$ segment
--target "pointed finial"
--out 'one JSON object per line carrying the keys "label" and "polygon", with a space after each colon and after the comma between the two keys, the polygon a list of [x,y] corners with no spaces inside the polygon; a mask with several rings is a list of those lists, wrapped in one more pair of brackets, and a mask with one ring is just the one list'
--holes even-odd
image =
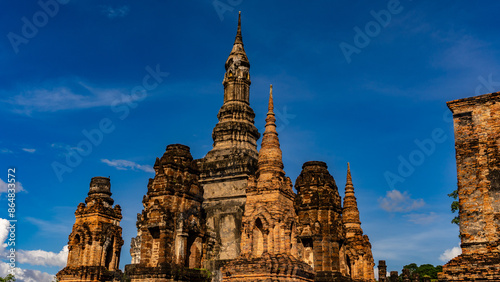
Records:
{"label": "pointed finial", "polygon": [[235,43],[244,43],[242,42],[241,27],[241,11],[239,11],[238,24],[237,30],[237,34],[235,39]]}
{"label": "pointed finial", "polygon": [[269,112],[273,112],[274,108],[273,99],[273,87],[271,83],[270,88],[270,93],[268,106],[268,110]]}
{"label": "pointed finial", "polygon": [[350,168],[350,164],[348,161],[347,167],[347,171],[346,186],[351,186],[351,187],[353,186],[352,181],[351,173]]}

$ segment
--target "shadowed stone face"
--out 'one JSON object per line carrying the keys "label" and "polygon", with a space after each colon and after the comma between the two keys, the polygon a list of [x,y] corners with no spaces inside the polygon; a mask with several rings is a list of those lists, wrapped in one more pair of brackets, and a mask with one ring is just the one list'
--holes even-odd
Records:
{"label": "shadowed stone face", "polygon": [[345,238],[345,232],[342,225],[342,212],[341,201],[335,181],[328,171],[326,163],[318,161],[308,161],[302,166],[302,170],[295,183],[297,194],[295,198],[295,207],[297,212],[298,222],[298,236],[302,244],[303,259],[317,271],[320,271],[340,274],[340,248]]}
{"label": "shadowed stone face", "polygon": [[[152,275],[162,279],[156,281],[168,281],[163,279],[173,279],[176,271],[182,272],[186,269],[200,269],[203,252],[205,233],[205,219],[202,211],[203,189],[198,183],[199,173],[197,164],[193,159],[187,146],[179,144],[168,145],[162,157],[157,159],[154,166],[155,172],[155,177],[149,181],[147,193],[143,200],[144,210],[138,217],[137,225],[138,229],[138,236],[132,240],[131,254],[134,264],[127,265],[126,272],[132,281],[146,281]],[[194,270],[185,275],[189,281],[204,281],[205,277],[199,272]]]}

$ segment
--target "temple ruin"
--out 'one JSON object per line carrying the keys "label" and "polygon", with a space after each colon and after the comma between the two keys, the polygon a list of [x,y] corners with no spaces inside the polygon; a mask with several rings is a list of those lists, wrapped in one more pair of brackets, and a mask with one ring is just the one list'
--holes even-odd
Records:
{"label": "temple ruin", "polygon": [[[130,252],[133,261],[126,266],[123,274],[118,270],[119,255],[122,242],[119,224],[121,216],[119,207],[111,208],[109,178],[93,178],[86,208],[83,203],[77,208],[77,218],[70,239],[70,255],[67,266],[57,274],[60,281],[119,281],[119,275],[125,281],[139,282],[152,281],[311,281],[374,282],[374,263],[368,236],[363,233],[349,165],[347,169],[347,180],[343,205],[336,183],[325,162],[309,161],[302,166],[302,171],[295,182],[295,191],[291,180],[285,173],[274,111],[273,88],[270,89],[268,111],[260,151],[256,151],[260,134],[254,124],[255,115],[250,105],[250,64],[243,45],[240,15],[235,40],[225,66],[223,103],[218,114],[218,122],[213,130],[213,148],[202,159],[193,159],[189,147],[180,144],[168,145],[165,152],[154,164],[155,176],[148,183],[142,211],[137,217],[137,236],[132,238]],[[105,228],[84,227],[88,220],[110,226]],[[96,214],[90,212],[93,201],[101,203]],[[101,180],[99,188],[91,188]]]}

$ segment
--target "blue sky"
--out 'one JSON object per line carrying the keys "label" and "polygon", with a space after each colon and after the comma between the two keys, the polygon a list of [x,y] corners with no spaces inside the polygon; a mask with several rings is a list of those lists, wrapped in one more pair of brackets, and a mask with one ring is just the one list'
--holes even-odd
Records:
{"label": "blue sky", "polygon": [[[251,105],[256,114],[256,127],[263,132],[269,87],[273,83],[275,107],[286,173],[295,181],[304,162],[311,160],[326,161],[343,196],[348,161],[350,165],[364,232],[369,235],[376,264],[385,258],[389,270],[400,270],[404,264],[445,264],[443,253],[454,253],[459,243],[457,227],[451,224],[450,198],[446,195],[456,188],[453,127],[446,101],[497,91],[500,87],[498,19],[499,2],[493,1],[407,1],[275,1],[222,0],[210,1],[67,1],[7,1],[0,4],[0,121],[0,208],[0,217],[7,218],[7,168],[14,167],[22,189],[17,195],[16,245],[19,251],[19,277],[44,281],[64,266],[65,247],[71,230],[77,205],[85,200],[91,176],[110,176],[114,201],[123,208],[122,226],[125,243],[122,249],[121,267],[130,263],[129,246],[131,237],[136,235],[136,214],[142,211],[141,201],[156,157],[162,156],[167,144],[180,143],[190,146],[193,158],[201,158],[212,148],[211,132],[217,121],[217,112],[222,104],[224,64],[234,41],[238,11],[242,10],[242,30],[245,49],[251,64]],[[0,275],[7,270],[4,262],[0,267]],[[8,235],[0,232],[0,240]]]}

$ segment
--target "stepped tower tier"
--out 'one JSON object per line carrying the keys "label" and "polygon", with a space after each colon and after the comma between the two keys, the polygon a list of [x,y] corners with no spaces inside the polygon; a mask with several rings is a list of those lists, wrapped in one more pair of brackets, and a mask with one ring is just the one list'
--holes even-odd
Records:
{"label": "stepped tower tier", "polygon": [[225,72],[223,82],[224,91],[223,104],[217,116],[218,122],[213,130],[213,149],[207,153],[205,157],[198,161],[200,172],[200,182],[204,190],[204,201],[203,205],[207,218],[207,226],[211,243],[208,249],[204,267],[210,270],[214,275],[214,281],[220,281],[221,277],[220,267],[229,260],[236,258],[240,254],[241,222],[245,207],[246,197],[245,193],[249,176],[254,175],[256,171],[258,154],[257,147],[257,141],[260,135],[254,124],[255,115],[249,100],[251,83],[249,74],[250,64],[243,46],[241,27],[241,13],[238,19],[238,24],[236,36],[232,49],[225,63]]}
{"label": "stepped tower tier", "polygon": [[80,203],[75,213],[76,220],[72,232],[69,237],[68,247],[69,251],[67,262],[67,266],[57,274],[58,281],[121,281],[122,272],[119,269],[119,264],[121,248],[123,244],[122,234],[122,230],[119,224],[122,218],[120,205],[112,206],[114,202],[111,196],[110,185],[110,179],[105,177],[92,177],[90,184],[90,188],[85,203]]}
{"label": "stepped tower tier", "polygon": [[346,233],[346,239],[345,246],[342,248],[341,253],[345,258],[346,264],[346,268],[345,270],[352,279],[358,281],[374,281],[374,267],[375,265],[368,236],[363,234],[356,198],[354,194],[354,190],[349,163],[348,163],[343,210],[343,222]]}
{"label": "stepped tower tier", "polygon": [[273,108],[272,85],[271,87],[269,105],[259,158],[256,176],[250,177],[246,193],[247,198],[242,227],[241,252],[240,256],[226,265],[223,271],[224,277],[222,281],[314,281],[314,274],[313,269],[299,258],[298,249],[296,214],[293,203],[295,196],[290,178],[286,177],[283,169],[282,154],[277,133]]}
{"label": "stepped tower tier", "polygon": [[297,194],[295,201],[295,205],[298,218],[298,237],[301,243],[301,248],[300,253],[303,260],[313,267],[316,273],[315,281],[348,281],[345,277],[346,273],[341,271],[341,265],[345,265],[344,258],[340,256],[340,249],[343,245],[345,240],[345,231],[342,222],[342,205],[340,196],[334,178],[330,175],[326,163],[319,161],[308,161],[302,166],[302,170],[295,183]]}

